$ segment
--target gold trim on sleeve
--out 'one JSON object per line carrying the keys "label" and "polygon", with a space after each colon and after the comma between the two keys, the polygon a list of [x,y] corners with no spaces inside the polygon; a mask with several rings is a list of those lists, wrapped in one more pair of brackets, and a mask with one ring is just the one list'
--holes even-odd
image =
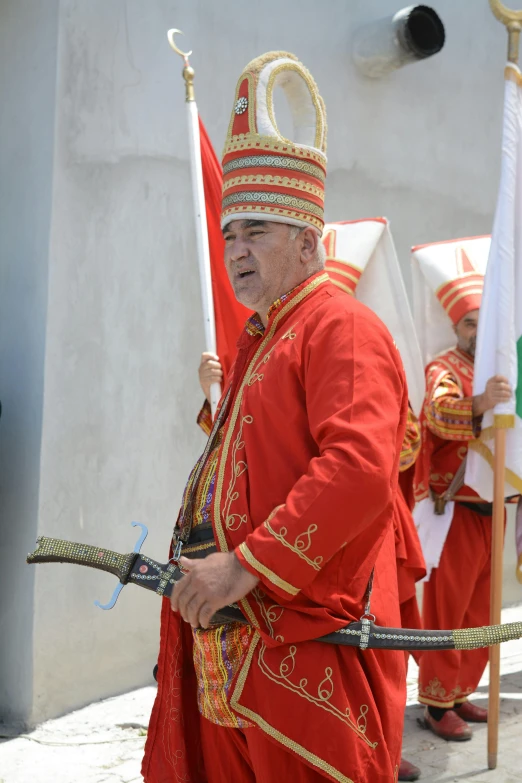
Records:
{"label": "gold trim on sleeve", "polygon": [[261,574],[276,586],[293,596],[297,595],[300,590],[281,578],[255,558],[248,548],[245,541],[238,546],[240,551],[250,565]]}

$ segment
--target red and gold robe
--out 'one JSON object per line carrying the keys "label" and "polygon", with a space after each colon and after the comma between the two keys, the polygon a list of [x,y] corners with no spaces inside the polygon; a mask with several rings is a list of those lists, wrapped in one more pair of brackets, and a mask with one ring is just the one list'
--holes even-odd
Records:
{"label": "red and gold robe", "polygon": [[[455,510],[439,564],[424,587],[422,619],[425,627],[434,629],[457,628],[486,625],[489,621],[489,603],[491,552],[491,516],[482,516],[459,503],[476,503],[481,500],[474,490],[464,485],[455,494]],[[467,452],[467,444],[479,434],[472,409],[473,358],[457,348],[437,357],[426,369],[427,391],[421,419],[422,431],[422,449],[417,464],[415,495],[419,501],[427,496],[429,491],[438,496],[446,491]],[[419,672],[419,702],[429,705],[448,708],[465,700],[477,687],[488,659],[488,649],[469,651],[434,651],[421,657]]]}
{"label": "red and gold robe", "polygon": [[415,503],[414,496],[414,478],[415,464],[421,449],[420,422],[409,407],[406,432],[401,451],[399,483],[399,491],[397,496],[396,552],[401,622],[402,628],[421,628],[421,619],[416,596],[416,583],[426,575],[426,568],[419,538],[412,515]]}
{"label": "red and gold robe", "polygon": [[[260,728],[268,737],[331,780],[347,783],[392,783],[396,778],[400,756],[405,690],[404,653],[350,648],[311,641],[361,617],[370,573],[375,569],[371,609],[380,625],[400,625],[394,541],[397,486],[400,453],[407,419],[407,389],[400,357],[388,331],[372,312],[331,285],[325,273],[309,278],[272,310],[264,335],[246,329],[240,338],[235,365],[227,384],[230,394],[217,465],[212,518],[217,549],[235,552],[244,566],[260,578],[257,588],[239,603],[254,630],[231,691],[230,709],[241,718]],[[143,768],[145,783],[200,782],[207,780],[200,762],[196,684],[191,648],[191,629],[170,611],[167,600],[163,608],[157,697],[151,719]]]}

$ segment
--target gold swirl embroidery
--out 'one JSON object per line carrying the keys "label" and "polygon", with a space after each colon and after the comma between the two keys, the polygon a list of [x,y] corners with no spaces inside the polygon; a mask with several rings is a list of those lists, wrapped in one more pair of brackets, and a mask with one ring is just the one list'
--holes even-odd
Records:
{"label": "gold swirl embroidery", "polygon": [[466,456],[468,451],[468,447],[467,445],[463,445],[457,450],[457,454],[458,458],[462,461]]}
{"label": "gold swirl embroidery", "polygon": [[448,472],[444,474],[432,473],[430,475],[430,482],[439,482],[450,483],[454,476],[454,473]]}
{"label": "gold swirl embroidery", "polygon": [[443,703],[452,703],[460,698],[462,700],[471,693],[471,688],[469,688],[464,692],[459,684],[448,693],[439,679],[436,676],[434,679],[430,680],[428,685],[424,689],[419,688],[419,697],[426,699],[433,699]]}
{"label": "gold swirl embroidery", "polygon": [[289,649],[289,653],[282,661],[279,667],[279,671],[281,676],[286,679],[292,674],[295,668],[295,659],[296,649],[295,645],[291,645]]}
{"label": "gold swirl embroidery", "polygon": [[230,702],[235,711],[251,720],[263,731],[284,747],[292,751],[298,756],[305,759],[310,765],[314,766],[339,783],[355,783],[352,779],[348,777],[323,759],[312,753],[306,748],[300,745],[293,739],[283,734],[274,727],[266,722],[261,716],[238,702],[242,695],[245,683],[252,664],[252,660],[257,647],[261,643],[261,638],[258,633],[254,632],[244,663],[239,673],[234,690],[231,695]]}
{"label": "gold swirl embroidery", "polygon": [[360,708],[360,713],[357,722],[359,729],[362,733],[366,733],[367,727],[367,715],[369,711],[369,706],[363,704]]}
{"label": "gold swirl embroidery", "polygon": [[287,331],[281,338],[281,340],[286,340],[284,339],[292,340],[296,339],[297,335],[295,331],[294,332],[295,327],[295,323],[294,325],[290,327]]}
{"label": "gold swirl embroidery", "polygon": [[[317,697],[308,690],[308,678],[301,678],[297,684],[291,678],[296,666],[297,649],[295,645],[290,645],[288,653],[282,660],[279,666],[279,671],[273,671],[268,665],[264,656],[267,647],[261,643],[258,656],[258,661],[261,672],[275,683],[281,685],[289,690],[328,712],[346,724],[372,749],[377,748],[378,742],[371,742],[366,735],[366,715],[368,711],[367,705],[363,705],[357,723],[351,717],[351,710],[347,707],[343,712],[331,702],[335,689],[332,677],[332,668],[326,667],[324,671],[324,677],[317,686]],[[362,717],[363,729],[358,725]]]}
{"label": "gold swirl embroidery", "polygon": [[274,636],[273,624],[279,621],[284,613],[284,608],[277,604],[271,604],[270,606],[266,607],[264,600],[266,597],[266,593],[257,586],[252,592],[268,628],[271,637],[282,643],[284,642],[284,637],[280,635]]}
{"label": "gold swirl embroidery", "polygon": [[248,381],[248,386],[252,386],[256,382],[261,382],[264,378],[264,374],[257,371],[262,367],[262,365],[266,364],[269,360],[277,344],[277,342],[265,355],[259,362],[253,371]]}
{"label": "gold swirl embroidery", "polygon": [[325,670],[325,678],[321,682],[318,687],[318,697],[323,701],[327,701],[333,696],[334,688],[332,678],[332,669],[328,666]]}
{"label": "gold swirl embroidery", "polygon": [[273,529],[269,520],[274,516],[274,512],[264,523],[268,531],[281,543],[285,546],[290,549],[316,570],[319,571],[323,562],[323,556],[317,556],[312,560],[304,554],[309,550],[311,543],[311,535],[318,530],[318,526],[314,523],[310,524],[307,530],[297,536],[293,544],[289,543],[286,538],[288,531],[286,527],[281,527],[278,533]]}
{"label": "gold swirl embroidery", "polygon": [[[264,378],[264,374],[259,372],[260,367],[268,362],[279,341],[278,341],[265,355],[259,362],[254,369],[248,381],[248,385],[251,386],[256,382],[261,382]],[[295,325],[289,328],[285,334],[280,339],[281,341],[285,339],[294,340],[297,336],[294,330]]]}
{"label": "gold swirl embroidery", "polygon": [[225,507],[225,524],[227,529],[233,531],[237,530],[242,524],[247,524],[247,514],[236,514],[230,513],[231,505],[239,498],[239,492],[234,491],[236,481],[248,468],[246,461],[237,459],[238,451],[244,448],[244,442],[242,438],[243,428],[244,425],[253,423],[253,418],[250,414],[242,417],[235,442],[233,446],[231,455],[233,467],[232,474],[232,478],[227,493]]}
{"label": "gold swirl embroidery", "polygon": [[272,623],[276,622],[281,619],[284,612],[284,608],[277,604],[273,604],[268,607],[266,612],[266,616],[270,621]]}

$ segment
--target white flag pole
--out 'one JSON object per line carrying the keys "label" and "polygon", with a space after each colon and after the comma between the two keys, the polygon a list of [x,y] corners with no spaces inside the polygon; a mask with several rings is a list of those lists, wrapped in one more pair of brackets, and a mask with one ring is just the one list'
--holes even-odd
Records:
{"label": "white flag pole", "polygon": [[[182,52],[175,43],[175,35],[182,32],[177,29],[170,29],[167,35],[170,46],[178,54],[183,57],[184,63],[183,74],[186,90],[187,121],[190,155],[190,164],[196,233],[197,253],[204,320],[205,344],[207,351],[215,354],[217,349],[209,248],[202,166],[201,157],[199,122],[198,113],[193,84],[194,76],[194,71],[190,64],[188,59],[192,52]],[[213,383],[210,390],[212,416],[215,412],[221,395],[221,387],[219,383]]]}
{"label": "white flag pole", "polygon": [[[504,484],[506,441],[506,429],[496,426],[495,431],[494,480],[492,550],[490,622],[500,622],[502,599],[502,560],[504,529]],[[492,646],[489,653],[490,677],[488,700],[488,769],[497,768],[500,701],[500,646]],[[491,9],[496,18],[506,26],[508,33],[508,61],[518,64],[520,34],[522,27],[522,12],[509,9],[499,0],[489,0]]]}

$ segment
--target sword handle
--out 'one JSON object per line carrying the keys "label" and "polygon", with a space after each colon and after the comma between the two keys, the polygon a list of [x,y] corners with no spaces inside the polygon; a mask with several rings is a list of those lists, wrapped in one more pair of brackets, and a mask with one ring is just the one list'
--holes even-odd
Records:
{"label": "sword handle", "polygon": [[78,564],[108,572],[118,577],[122,585],[127,582],[135,561],[138,556],[137,553],[120,554],[103,548],[42,536],[37,539],[37,548],[27,556],[27,563],[32,564],[57,562]]}

